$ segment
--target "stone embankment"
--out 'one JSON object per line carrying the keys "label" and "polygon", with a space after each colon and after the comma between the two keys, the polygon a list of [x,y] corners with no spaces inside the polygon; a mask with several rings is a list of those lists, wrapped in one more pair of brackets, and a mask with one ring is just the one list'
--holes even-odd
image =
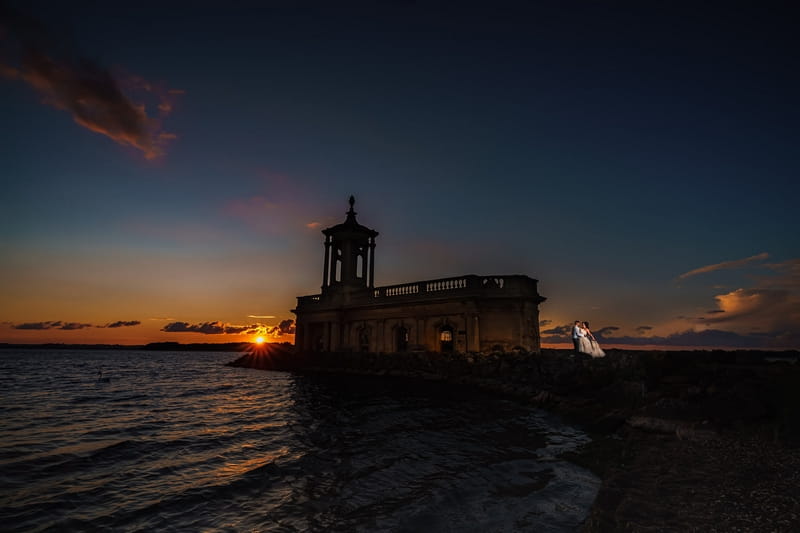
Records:
{"label": "stone embankment", "polygon": [[562,350],[543,350],[541,354],[517,353],[468,354],[410,353],[394,354],[340,353],[294,353],[285,347],[245,354],[230,365],[264,369],[387,376],[433,380],[488,389],[555,412],[578,423],[594,435],[592,443],[571,458],[598,473],[604,482],[584,529],[590,531],[800,531],[800,370],[800,352],[692,351],[676,352],[608,350],[605,358],[594,359]]}

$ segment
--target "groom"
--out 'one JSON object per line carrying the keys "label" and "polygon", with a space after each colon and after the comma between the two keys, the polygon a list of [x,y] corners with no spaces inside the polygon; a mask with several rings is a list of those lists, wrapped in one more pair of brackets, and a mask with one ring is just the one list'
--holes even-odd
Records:
{"label": "groom", "polygon": [[572,339],[576,354],[580,352],[579,348],[580,346],[580,337],[584,337],[585,333],[581,325],[581,321],[577,320],[574,323],[572,330]]}

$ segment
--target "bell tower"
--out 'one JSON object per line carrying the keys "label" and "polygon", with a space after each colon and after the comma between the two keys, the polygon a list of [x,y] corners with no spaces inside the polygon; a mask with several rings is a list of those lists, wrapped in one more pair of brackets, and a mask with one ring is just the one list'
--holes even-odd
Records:
{"label": "bell tower", "polygon": [[335,293],[348,293],[374,288],[374,260],[375,242],[378,232],[362,225],[357,222],[354,207],[355,200],[354,196],[350,196],[346,220],[342,223],[321,231],[325,236],[325,253],[323,273],[322,296],[331,296]]}

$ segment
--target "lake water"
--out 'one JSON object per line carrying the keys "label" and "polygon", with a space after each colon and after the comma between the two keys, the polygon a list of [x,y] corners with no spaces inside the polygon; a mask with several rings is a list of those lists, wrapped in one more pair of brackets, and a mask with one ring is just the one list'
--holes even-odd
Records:
{"label": "lake water", "polygon": [[237,356],[233,353],[34,350],[0,350],[0,529],[6,531],[366,531],[417,532],[574,531],[582,523],[599,487],[599,480],[589,472],[558,457],[589,439],[584,433],[539,410],[465,388],[387,378],[296,375],[223,366]]}

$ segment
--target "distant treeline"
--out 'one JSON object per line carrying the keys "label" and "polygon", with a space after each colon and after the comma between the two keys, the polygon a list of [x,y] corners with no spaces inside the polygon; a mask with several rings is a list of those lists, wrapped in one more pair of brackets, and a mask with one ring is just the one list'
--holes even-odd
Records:
{"label": "distant treeline", "polygon": [[[0,349],[44,349],[97,350],[123,350],[158,351],[220,351],[239,352],[246,351],[253,348],[254,344],[249,342],[209,343],[196,343],[184,344],[176,342],[156,342],[143,345],[94,344],[70,344],[60,343],[24,344],[0,343]],[[292,346],[288,343],[280,343],[281,345]]]}

